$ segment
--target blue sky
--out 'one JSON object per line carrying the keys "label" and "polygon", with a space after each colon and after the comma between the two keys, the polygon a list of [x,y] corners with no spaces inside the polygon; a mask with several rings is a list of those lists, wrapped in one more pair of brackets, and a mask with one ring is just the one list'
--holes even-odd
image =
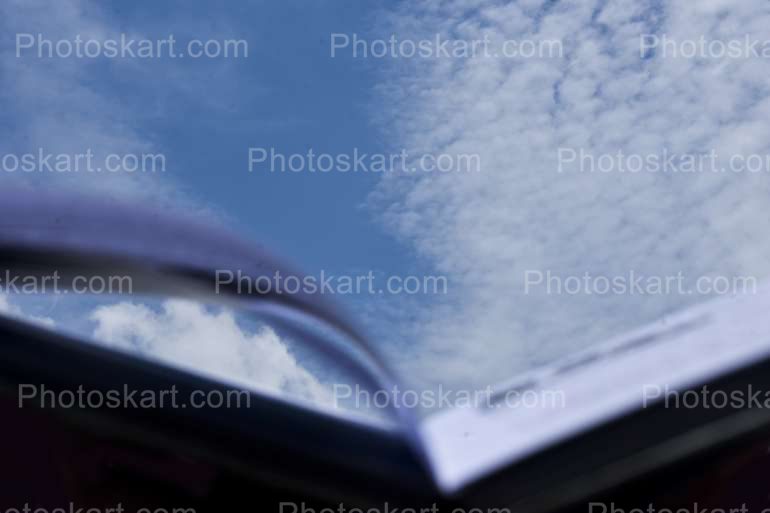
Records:
{"label": "blue sky", "polygon": [[[374,93],[383,69],[365,60],[329,56],[329,39],[332,32],[365,34],[373,26],[382,7],[376,2],[234,2],[213,8],[209,2],[142,2],[103,4],[68,0],[51,9],[43,2],[5,6],[6,33],[39,33],[50,39],[125,33],[148,39],[162,39],[173,33],[176,40],[237,38],[248,41],[249,58],[182,60],[164,57],[139,61],[99,59],[14,59],[13,39],[5,40],[3,113],[1,125],[4,154],[34,152],[39,146],[50,152],[75,153],[92,147],[99,151],[152,151],[164,154],[168,166],[162,175],[96,177],[5,174],[6,183],[95,195],[108,194],[222,225],[265,247],[311,275],[375,273],[383,276],[415,273],[421,265],[412,248],[392,235],[367,200],[382,176],[374,173],[341,174],[273,173],[261,168],[248,173],[248,147],[265,147],[287,154],[314,152],[331,154],[387,152],[392,145],[385,141],[376,113],[380,108]],[[78,302],[21,298],[5,301],[5,309],[20,314],[22,305],[28,316],[135,349],[101,324],[94,327],[92,313],[102,301]],[[386,333],[389,314],[370,315],[382,299],[365,295],[335,297],[370,332]],[[123,305],[118,313],[130,311],[132,324],[150,324],[147,311]],[[246,369],[230,367],[219,374],[251,374],[256,382],[270,382]],[[181,349],[167,358],[172,361],[188,358]],[[136,302],[152,305],[161,312],[159,304],[145,299]],[[160,316],[157,328],[173,319]],[[156,347],[150,357],[165,352]],[[236,345],[249,338],[245,332]]]}
{"label": "blue sky", "polygon": [[[255,56],[232,65],[231,73],[221,79],[238,83],[222,87],[237,93],[217,100],[215,109],[199,104],[195,98],[165,97],[163,108],[172,115],[149,119],[143,124],[167,150],[174,163],[174,172],[194,193],[223,208],[233,217],[245,235],[297,260],[305,268],[348,270],[357,267],[399,268],[406,256],[403,248],[374,225],[371,213],[361,208],[379,177],[375,175],[341,175],[271,174],[268,170],[245,173],[247,147],[273,147],[286,154],[306,152],[310,147],[319,152],[344,153],[356,147],[366,151],[382,151],[383,144],[369,117],[375,72],[369,65],[328,57],[329,30],[352,31],[368,24],[366,3],[352,3],[332,9],[323,3],[291,2],[281,4],[262,2],[234,9],[224,7],[216,16],[229,18],[230,31],[247,36]],[[213,79],[204,65],[191,78],[206,83]],[[206,13],[210,5],[202,4],[200,11]],[[185,4],[192,17],[196,11]],[[162,69],[157,74],[162,85]],[[159,89],[153,85],[150,96]]]}
{"label": "blue sky", "polygon": [[[170,174],[189,194],[222,209],[243,234],[297,260],[305,268],[346,269],[371,266],[398,269],[407,256],[403,248],[374,225],[372,215],[361,208],[380,177],[367,174],[318,176],[245,172],[247,147],[273,147],[288,154],[315,148],[317,152],[383,151],[384,144],[371,120],[372,89],[379,77],[370,62],[328,56],[329,31],[365,32],[377,3],[347,2],[344,6],[327,2],[245,2],[220,5],[212,14],[210,2],[138,2],[102,9],[120,31],[139,30],[148,37],[162,38],[172,32],[180,38],[178,27],[193,25],[195,38],[235,36],[249,41],[250,57],[244,60],[181,63],[165,58],[145,62],[138,77],[99,63],[88,77],[91,86],[112,100],[130,107],[133,126],[167,154]],[[178,93],[178,76],[189,82],[189,89]]]}
{"label": "blue sky", "polygon": [[[225,61],[221,59],[182,61],[167,57],[127,63],[96,59],[83,62],[63,62],[64,73],[77,74],[76,85],[99,99],[109,111],[88,113],[106,126],[115,119],[133,139],[127,144],[118,138],[117,147],[139,145],[164,153],[168,168],[162,177],[145,177],[138,196],[182,196],[196,207],[212,210],[222,223],[292,261],[309,272],[347,273],[371,269],[389,275],[413,271],[418,262],[411,249],[387,232],[376,212],[366,206],[367,198],[382,177],[374,173],[341,174],[271,173],[265,169],[247,170],[248,147],[266,147],[285,154],[304,153],[311,149],[318,153],[387,152],[391,147],[376,124],[374,90],[383,73],[380,65],[343,55],[333,59],[329,53],[330,32],[365,34],[373,25],[379,4],[355,2],[243,2],[218,6],[213,13],[207,2],[141,2],[98,5],[70,1],[71,10],[80,10],[70,26],[60,29],[65,34],[85,32],[94,18],[116,33],[140,33],[144,38],[161,39],[173,33],[176,39],[241,38],[249,42],[249,58]],[[44,91],[45,98],[30,99],[27,112],[12,113],[18,99],[10,97],[4,102],[8,134],[17,152],[34,149],[46,137],[21,136],[13,118],[38,117],[48,102],[52,110],[65,111],[66,102],[53,87]],[[51,125],[31,127],[30,132],[57,131],[47,147],[59,146],[66,152],[95,142],[85,134],[77,142],[63,139],[66,124],[80,122],[77,105],[72,113],[62,112]],[[36,8],[17,8],[12,19],[14,32],[51,34],[44,21],[36,18]],[[16,66],[30,66],[30,73],[40,73],[39,83],[49,80],[46,60],[35,62],[6,61],[12,74]],[[31,178],[45,188],[51,180],[46,176]],[[174,191],[152,192],[171,183]]]}
{"label": "blue sky", "polygon": [[[770,16],[766,2],[594,0],[458,0],[399,2],[230,2],[214,7],[208,2],[135,2],[130,4],[64,0],[53,4],[13,0],[0,6],[0,26],[5,34],[0,61],[0,153],[19,153],[41,147],[70,154],[88,146],[107,152],[163,152],[168,170],[160,175],[40,176],[3,175],[5,183],[124,197],[224,225],[288,258],[308,272],[447,276],[449,295],[345,296],[339,298],[404,374],[423,382],[482,387],[646,323],[665,322],[665,316],[714,295],[689,290],[660,293],[554,293],[541,285],[527,290],[528,275],[625,280],[632,274],[659,279],[681,275],[689,285],[703,277],[764,279],[768,275],[767,200],[770,188],[766,172],[622,172],[632,158],[716,155],[719,166],[770,154],[770,87],[767,82],[770,59],[740,47],[748,39],[770,48]],[[42,59],[14,57],[12,37],[18,32],[41,33],[54,40],[80,34],[97,40],[122,34],[155,39],[174,34],[177,40],[242,38],[250,42],[248,59]],[[407,152],[411,155],[477,154],[484,166],[476,173],[365,174],[248,172],[248,147],[273,147],[281,153]],[[349,51],[331,59],[330,38],[333,33],[355,34],[364,39],[487,41],[496,52],[509,43],[559,41],[558,54],[529,56],[476,55],[446,58],[354,58]],[[125,345],[145,323],[156,340],[164,325],[174,322],[187,337],[189,325],[228,323],[228,319],[172,304],[149,312],[136,305],[120,305],[89,318],[103,337]],[[689,41],[736,42],[740,55],[686,55]],[[610,158],[609,172],[584,172],[576,155]],[[644,38],[668,39],[673,45],[640,52]],[[268,333],[259,339],[283,356],[285,347]],[[239,348],[252,334],[233,331],[232,348]],[[236,364],[223,354],[222,373]],[[292,354],[282,357],[294,377]],[[575,157],[562,169],[564,151]]]}

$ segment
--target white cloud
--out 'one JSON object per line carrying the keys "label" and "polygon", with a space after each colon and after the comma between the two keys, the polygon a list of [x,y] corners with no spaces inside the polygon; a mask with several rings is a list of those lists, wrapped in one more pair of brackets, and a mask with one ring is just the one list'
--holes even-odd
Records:
{"label": "white cloud", "polygon": [[49,328],[54,328],[56,325],[55,321],[49,317],[37,316],[26,313],[17,305],[11,303],[7,294],[0,293],[0,314],[13,318],[21,320]]}
{"label": "white cloud", "polygon": [[[97,307],[84,315],[96,325],[91,335],[96,342],[117,349],[128,351],[231,384],[307,401],[319,406],[335,407],[331,389],[300,364],[290,352],[286,344],[273,329],[265,325],[249,330],[240,326],[231,312],[222,309],[215,311],[193,302],[182,300],[166,300],[158,311],[144,304],[125,302]],[[7,294],[0,294],[0,314],[48,328],[61,328],[77,336],[89,336],[81,330],[58,323],[52,318],[30,314],[28,310],[13,302]]]}
{"label": "white cloud", "polygon": [[96,340],[111,347],[128,350],[228,382],[259,389],[267,390],[328,405],[332,403],[331,392],[298,363],[285,344],[271,328],[263,326],[252,333],[240,327],[232,313],[224,310],[215,313],[196,303],[180,300],[166,300],[158,312],[145,305],[127,302],[99,307],[89,317],[97,324],[93,334]]}
{"label": "white cloud", "polygon": [[770,40],[770,12],[761,0],[730,3],[626,0],[501,3],[469,1],[410,2],[391,15],[383,31],[421,40],[439,31],[447,38],[482,39],[563,39],[565,57],[528,60],[482,58],[399,61],[385,78],[381,91],[394,146],[410,148],[412,153],[480,153],[484,164],[481,173],[385,177],[372,202],[386,211],[386,223],[437,269],[451,276],[455,297],[420,314],[410,335],[417,343],[402,361],[409,375],[428,375],[435,381],[484,384],[508,377],[521,369],[654,319],[697,299],[683,296],[624,297],[522,295],[525,270],[552,269],[563,275],[624,275],[630,269],[649,275],[683,273],[693,277],[711,273],[767,275],[770,241],[765,234],[770,222],[770,174],[749,175],[556,174],[556,152],[559,147],[583,148],[590,152],[658,154],[665,148],[672,152],[700,154],[713,148],[723,156],[739,153],[770,153],[770,59],[639,59],[639,35],[665,32],[670,38],[700,38]]}

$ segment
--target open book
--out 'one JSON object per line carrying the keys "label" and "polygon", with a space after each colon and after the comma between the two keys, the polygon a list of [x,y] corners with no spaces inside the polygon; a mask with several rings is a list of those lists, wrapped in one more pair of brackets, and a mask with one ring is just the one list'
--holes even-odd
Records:
{"label": "open book", "polygon": [[[348,475],[358,495],[378,494],[396,482],[418,495],[536,501],[543,505],[558,498],[543,493],[543,483],[559,479],[563,486],[558,501],[576,499],[767,426],[770,409],[750,398],[749,386],[768,391],[767,362],[770,354],[770,288],[749,295],[715,299],[595,346],[496,387],[486,404],[448,410],[421,419],[407,408],[394,408],[395,430],[271,397],[258,397],[250,411],[218,412],[192,411],[152,412],[165,417],[162,425],[197,426],[190,443],[216,446],[212,450],[237,467],[266,467],[287,482],[316,483],[319,494],[343,485],[335,476]],[[374,346],[345,318],[319,297],[302,293],[291,295],[268,292],[245,295],[214,285],[217,270],[231,269],[256,276],[270,274],[283,266],[263,251],[204,226],[103,201],[84,201],[64,197],[16,194],[1,203],[0,266],[20,275],[44,275],[54,270],[65,276],[115,272],[132,275],[135,291],[187,297],[229,305],[271,320],[336,360],[373,389],[391,390],[397,378]],[[10,319],[0,322],[0,375],[5,384],[19,384],[36,378],[58,388],[75,381],[96,389],[127,382],[160,388],[171,383],[189,387],[221,387],[217,383],[79,341]],[[77,412],[106,417],[110,426],[140,426],[157,436],[163,427],[140,412]],[[504,400],[509,393],[526,391],[562,391],[563,402],[513,405]],[[303,465],[272,465],[261,459],[259,447],[301,456]],[[700,390],[702,400],[692,405],[669,401],[674,395],[687,390]],[[745,392],[744,401],[727,406],[703,399],[705,393],[735,398]]]}

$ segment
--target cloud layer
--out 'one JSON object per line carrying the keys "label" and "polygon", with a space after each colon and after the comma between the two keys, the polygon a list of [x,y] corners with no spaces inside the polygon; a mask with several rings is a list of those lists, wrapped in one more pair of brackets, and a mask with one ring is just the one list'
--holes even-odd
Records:
{"label": "cloud layer", "polygon": [[136,354],[238,386],[307,401],[316,405],[334,406],[331,389],[320,382],[318,378],[299,363],[286,344],[270,326],[263,325],[250,329],[239,325],[234,315],[226,310],[215,311],[197,303],[183,300],[165,300],[158,309],[141,303],[123,302],[95,307],[90,314],[83,308],[84,315],[91,321],[92,333],[83,333],[51,318],[32,314],[14,302],[5,294],[0,294],[0,314],[51,329],[64,329],[78,336],[85,336],[102,345]]}
{"label": "cloud layer", "polygon": [[313,375],[303,368],[289,352],[286,345],[271,328],[264,326],[255,331],[249,331],[239,326],[233,314],[227,311],[211,311],[196,303],[180,300],[166,300],[158,311],[145,305],[127,302],[98,307],[89,317],[95,322],[94,339],[111,347],[130,351],[227,382],[283,394],[321,404],[332,404],[331,391],[323,386]]}
{"label": "cloud layer", "polygon": [[409,374],[456,385],[481,385],[507,378],[520,370],[657,318],[703,297],[670,296],[609,296],[522,294],[526,270],[552,270],[560,275],[625,275],[630,270],[649,275],[684,273],[689,276],[746,274],[761,277],[767,274],[770,242],[764,235],[770,220],[768,173],[675,175],[557,173],[557,151],[559,147],[581,148],[594,154],[624,152],[644,155],[671,152],[701,154],[715,149],[720,155],[770,153],[770,59],[670,59],[657,54],[640,58],[640,35],[665,34],[674,39],[739,39],[770,40],[770,10],[764,2],[586,1],[547,1],[495,2],[459,0],[438,2],[409,2],[387,16],[382,35],[395,30],[402,38],[431,39],[437,31],[448,39],[482,39],[487,35],[494,45],[504,39],[563,40],[565,54],[560,58],[518,59],[492,58],[399,60],[383,78],[382,99],[392,116],[386,118],[394,145],[412,149],[411,153],[479,153],[484,164],[481,173],[386,177],[371,202],[386,212],[386,224],[437,269],[452,276],[454,297],[420,313],[409,335],[416,345],[401,362]]}
{"label": "cloud layer", "polygon": [[54,320],[48,317],[32,315],[25,312],[17,305],[11,302],[7,294],[0,293],[0,314],[4,315],[11,318],[17,319],[50,328],[54,328],[56,324]]}

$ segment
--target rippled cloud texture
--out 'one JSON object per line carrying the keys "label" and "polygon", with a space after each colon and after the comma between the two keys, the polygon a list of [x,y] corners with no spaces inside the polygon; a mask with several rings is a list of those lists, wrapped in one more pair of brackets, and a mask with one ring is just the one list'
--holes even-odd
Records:
{"label": "rippled cloud texture", "polygon": [[677,39],[770,40],[770,6],[764,1],[553,1],[487,2],[483,1],[410,2],[383,17],[383,36],[396,31],[401,38],[432,39],[438,30],[447,39],[490,39],[494,45],[505,39],[563,40],[564,55],[558,58],[508,59],[501,58],[421,59],[395,61],[384,78],[381,93],[394,144],[419,152],[480,153],[484,164],[481,173],[386,177],[371,202],[385,212],[387,225],[439,270],[450,275],[457,294],[444,304],[420,311],[410,336],[416,343],[403,364],[411,374],[435,381],[484,384],[511,376],[514,372],[652,320],[702,298],[676,294],[664,296],[524,294],[524,277],[527,270],[552,270],[560,275],[625,275],[630,270],[649,275],[684,273],[689,276],[747,274],[761,278],[768,272],[770,174],[558,173],[557,148],[577,148],[593,153],[659,154],[664,151],[699,154],[713,150],[723,156],[770,152],[770,58],[672,58],[656,53],[640,56],[640,36],[652,34]]}

